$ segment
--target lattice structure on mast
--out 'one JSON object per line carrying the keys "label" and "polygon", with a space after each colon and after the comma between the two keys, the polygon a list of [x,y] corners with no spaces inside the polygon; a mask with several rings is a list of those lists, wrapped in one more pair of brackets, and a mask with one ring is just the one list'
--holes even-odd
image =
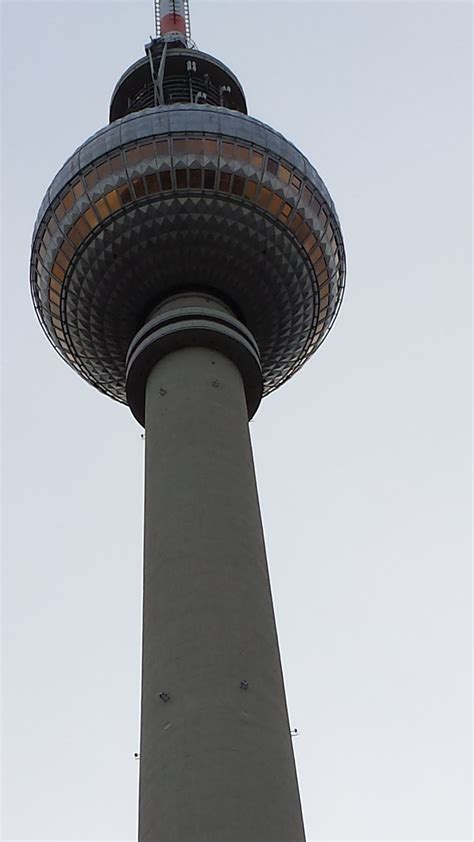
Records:
{"label": "lattice structure on mast", "polygon": [[167,34],[163,27],[163,21],[170,18],[174,19],[176,23],[176,30],[181,32],[181,20],[185,29],[183,33],[187,39],[191,39],[191,31],[189,5],[189,0],[154,0],[155,16],[155,32],[157,37]]}
{"label": "lattice structure on mast", "polygon": [[191,38],[191,26],[190,21],[189,4],[189,0],[185,0],[185,12],[186,30],[186,34],[189,39]]}

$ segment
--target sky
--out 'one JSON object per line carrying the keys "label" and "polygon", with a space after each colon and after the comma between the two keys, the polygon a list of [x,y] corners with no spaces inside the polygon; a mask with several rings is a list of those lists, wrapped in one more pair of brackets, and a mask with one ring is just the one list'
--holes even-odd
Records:
{"label": "sky", "polygon": [[[339,214],[347,252],[347,289],[339,317],[322,347],[294,378],[262,402],[251,429],[290,718],[308,840],[465,840],[471,835],[470,435],[471,17],[469,2],[207,2],[191,0],[192,34],[199,48],[222,59],[243,82],[250,113],[282,132],[306,154],[327,184]],[[43,336],[29,297],[29,252],[35,215],[51,179],[76,147],[107,122],[110,95],[120,74],[141,55],[153,27],[153,2],[28,2],[3,0],[2,14],[2,286],[3,304],[2,669],[3,799],[2,840],[111,842],[136,839],[139,713],[143,476],[142,431],[126,408],[99,394],[63,363]]]}

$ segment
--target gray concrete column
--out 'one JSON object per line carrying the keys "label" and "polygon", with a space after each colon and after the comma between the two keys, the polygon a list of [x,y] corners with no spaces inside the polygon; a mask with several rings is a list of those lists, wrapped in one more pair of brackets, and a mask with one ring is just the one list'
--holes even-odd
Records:
{"label": "gray concrete column", "polygon": [[268,575],[248,425],[248,403],[238,366],[220,351],[199,347],[184,347],[166,354],[156,363],[147,377],[145,404],[146,450],[142,699],[140,763],[139,842],[302,842],[304,833]]}

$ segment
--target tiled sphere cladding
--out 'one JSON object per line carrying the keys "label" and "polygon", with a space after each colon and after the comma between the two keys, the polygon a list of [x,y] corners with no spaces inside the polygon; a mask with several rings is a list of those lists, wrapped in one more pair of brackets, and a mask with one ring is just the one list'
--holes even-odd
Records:
{"label": "tiled sphere cladding", "polygon": [[322,342],[335,317],[343,293],[345,274],[344,248],[338,220],[331,198],[316,171],[296,148],[271,128],[243,114],[222,108],[187,104],[152,108],[129,115],[98,132],[74,153],[53,181],[42,204],[34,232],[31,271],[32,294],[39,317],[54,347],[90,383],[119,401],[125,402],[125,360],[129,343],[152,309],[165,297],[180,290],[201,288],[222,297],[252,331],[260,350],[266,394],[290,377]]}

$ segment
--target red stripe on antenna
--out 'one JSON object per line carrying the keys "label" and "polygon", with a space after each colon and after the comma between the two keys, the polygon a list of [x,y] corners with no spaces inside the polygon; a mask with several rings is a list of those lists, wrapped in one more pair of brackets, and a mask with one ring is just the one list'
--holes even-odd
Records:
{"label": "red stripe on antenna", "polygon": [[160,33],[162,36],[167,34],[170,32],[178,32],[185,36],[186,36],[186,22],[184,16],[174,13],[173,13],[162,16],[160,20]]}

